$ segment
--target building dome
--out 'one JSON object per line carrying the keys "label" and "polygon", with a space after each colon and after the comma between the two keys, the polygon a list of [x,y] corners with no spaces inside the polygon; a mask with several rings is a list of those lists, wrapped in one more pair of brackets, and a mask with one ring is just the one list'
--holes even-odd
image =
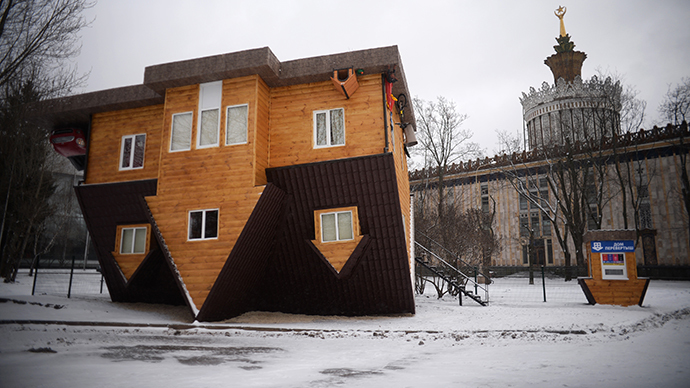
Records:
{"label": "building dome", "polygon": [[520,99],[523,108],[527,145],[528,150],[545,147],[596,140],[620,134],[619,120],[621,87],[618,82],[614,83],[608,78],[602,81],[595,76],[583,83],[581,76],[582,64],[587,57],[584,52],[574,51],[575,44],[570,41],[570,37],[565,31],[563,19],[566,10],[562,7],[555,11],[560,20],[560,35],[557,39],[558,45],[554,46],[556,53],[546,58],[545,63],[552,71],[554,78],[554,85],[544,82],[539,90],[531,88],[528,94],[523,93]]}

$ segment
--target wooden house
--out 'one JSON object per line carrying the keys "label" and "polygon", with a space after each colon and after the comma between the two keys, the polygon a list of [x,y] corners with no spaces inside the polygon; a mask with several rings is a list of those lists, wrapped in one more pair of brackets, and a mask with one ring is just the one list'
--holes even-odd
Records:
{"label": "wooden house", "polygon": [[279,61],[268,47],[146,67],[143,84],[46,101],[37,107],[36,117],[55,128],[79,128],[87,134],[85,178],[75,189],[113,301],[187,304],[198,321],[223,320],[253,310],[294,313],[351,315],[415,313],[410,260],[410,198],[405,147],[414,144],[412,108],[402,103],[409,94],[398,49],[394,46],[283,62]]}

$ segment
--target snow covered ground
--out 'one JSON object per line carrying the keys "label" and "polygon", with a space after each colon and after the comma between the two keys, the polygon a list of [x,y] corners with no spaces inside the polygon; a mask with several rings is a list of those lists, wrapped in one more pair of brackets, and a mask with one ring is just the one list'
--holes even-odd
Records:
{"label": "snow covered ground", "polygon": [[[413,316],[343,318],[253,312],[225,322],[210,324],[194,322],[184,308],[156,305],[111,303],[106,295],[62,297],[30,295],[32,279],[21,273],[16,284],[0,284],[0,386],[5,387],[263,387],[424,387],[429,386],[516,387],[690,387],[690,282],[651,281],[643,307],[588,306],[572,281],[567,286],[569,291],[543,302],[540,296],[509,298],[520,293],[510,282],[491,284],[492,305],[484,308],[467,300],[461,307],[454,298],[437,299],[428,286],[426,295],[417,296],[417,314]],[[558,299],[569,292],[571,297]]]}

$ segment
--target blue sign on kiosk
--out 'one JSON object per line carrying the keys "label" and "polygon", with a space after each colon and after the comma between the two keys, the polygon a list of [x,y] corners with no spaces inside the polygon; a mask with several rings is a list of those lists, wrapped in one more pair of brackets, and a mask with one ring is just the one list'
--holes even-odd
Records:
{"label": "blue sign on kiosk", "polygon": [[635,252],[635,244],[634,240],[623,240],[621,241],[591,241],[591,248],[593,252],[601,253],[614,252]]}

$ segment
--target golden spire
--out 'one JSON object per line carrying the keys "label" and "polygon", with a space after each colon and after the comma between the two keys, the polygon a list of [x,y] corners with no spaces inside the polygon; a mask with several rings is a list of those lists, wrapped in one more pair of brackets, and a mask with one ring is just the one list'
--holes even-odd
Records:
{"label": "golden spire", "polygon": [[560,22],[560,36],[562,37],[566,36],[566,32],[564,23],[563,18],[567,10],[567,8],[562,6],[558,6],[560,7],[555,11],[554,10],[555,15],[559,18]]}

